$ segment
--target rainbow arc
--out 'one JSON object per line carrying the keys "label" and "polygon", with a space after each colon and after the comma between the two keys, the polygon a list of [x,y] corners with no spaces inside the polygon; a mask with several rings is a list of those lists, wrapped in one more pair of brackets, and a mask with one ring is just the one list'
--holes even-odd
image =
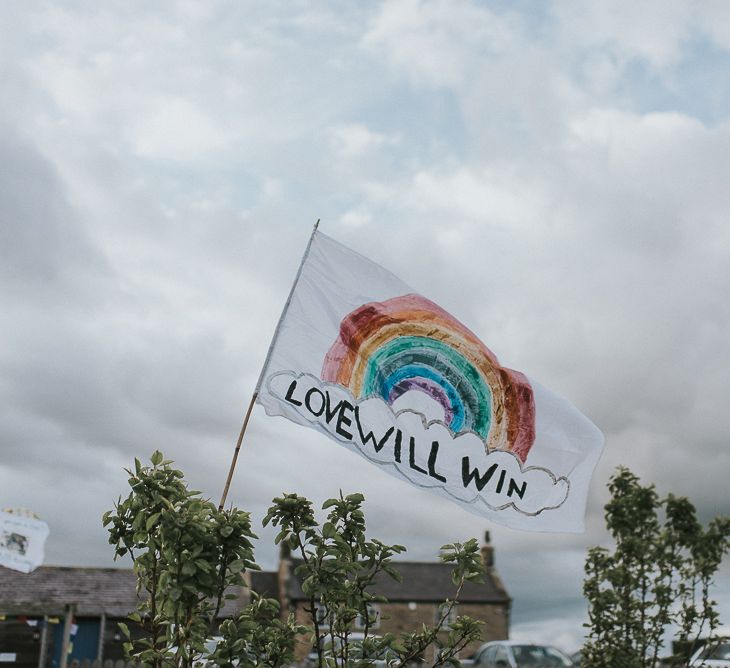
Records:
{"label": "rainbow arc", "polygon": [[341,323],[338,337],[325,356],[321,379],[346,386],[358,400],[378,396],[391,405],[408,391],[424,392],[443,408],[444,421],[454,434],[470,431],[480,435],[489,450],[498,449],[511,451],[524,462],[535,438],[535,408],[531,385],[523,374],[500,366],[496,357],[473,332],[436,304],[418,294],[408,294],[381,302],[368,303],[348,314]]}

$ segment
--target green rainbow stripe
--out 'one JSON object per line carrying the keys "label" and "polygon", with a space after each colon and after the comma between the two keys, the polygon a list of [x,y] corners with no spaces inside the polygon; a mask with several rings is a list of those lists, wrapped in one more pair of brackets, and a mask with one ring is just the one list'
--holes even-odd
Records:
{"label": "green rainbow stripe", "polygon": [[415,336],[401,336],[390,341],[378,349],[369,359],[364,374],[360,397],[377,396],[389,400],[393,387],[391,379],[403,367],[419,366],[422,376],[431,379],[443,387],[447,383],[455,389],[464,410],[456,413],[457,420],[451,423],[453,431],[471,430],[486,439],[489,434],[492,398],[490,389],[477,369],[456,349],[439,340]]}

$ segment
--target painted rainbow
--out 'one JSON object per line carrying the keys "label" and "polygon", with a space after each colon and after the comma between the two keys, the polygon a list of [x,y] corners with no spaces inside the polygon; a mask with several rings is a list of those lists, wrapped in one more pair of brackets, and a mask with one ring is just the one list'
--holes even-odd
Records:
{"label": "painted rainbow", "polygon": [[480,435],[489,450],[498,449],[511,451],[524,462],[535,438],[535,409],[532,388],[523,374],[500,366],[494,354],[466,327],[436,304],[418,294],[408,294],[384,301],[365,304],[347,315],[341,322],[339,335],[325,357],[321,379],[346,386],[358,400],[376,396],[392,405],[398,397],[409,391],[425,392],[443,407],[445,422],[454,434],[470,431]]}

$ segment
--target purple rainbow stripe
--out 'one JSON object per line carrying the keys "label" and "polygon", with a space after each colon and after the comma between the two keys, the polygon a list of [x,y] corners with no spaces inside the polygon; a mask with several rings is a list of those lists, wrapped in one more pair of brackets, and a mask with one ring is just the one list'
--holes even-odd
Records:
{"label": "purple rainbow stripe", "polygon": [[399,382],[391,389],[387,400],[390,405],[394,403],[396,399],[409,391],[422,391],[439,403],[444,411],[444,421],[448,424],[452,423],[454,416],[454,410],[448,397],[442,386],[430,379],[426,378],[407,378]]}

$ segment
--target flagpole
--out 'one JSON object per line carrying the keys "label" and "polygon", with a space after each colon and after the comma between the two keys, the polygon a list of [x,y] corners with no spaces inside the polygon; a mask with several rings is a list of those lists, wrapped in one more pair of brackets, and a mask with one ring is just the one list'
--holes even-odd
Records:
{"label": "flagpole", "polygon": [[267,368],[275,345],[279,335],[281,326],[289,307],[296,287],[299,281],[305,263],[321,219],[317,219],[306,248],[286,302],[280,316],[270,345],[244,418],[236,445],[223,492],[218,509],[222,512],[233,476],[242,442],[244,437],[252,410],[258,396],[263,377]]}

